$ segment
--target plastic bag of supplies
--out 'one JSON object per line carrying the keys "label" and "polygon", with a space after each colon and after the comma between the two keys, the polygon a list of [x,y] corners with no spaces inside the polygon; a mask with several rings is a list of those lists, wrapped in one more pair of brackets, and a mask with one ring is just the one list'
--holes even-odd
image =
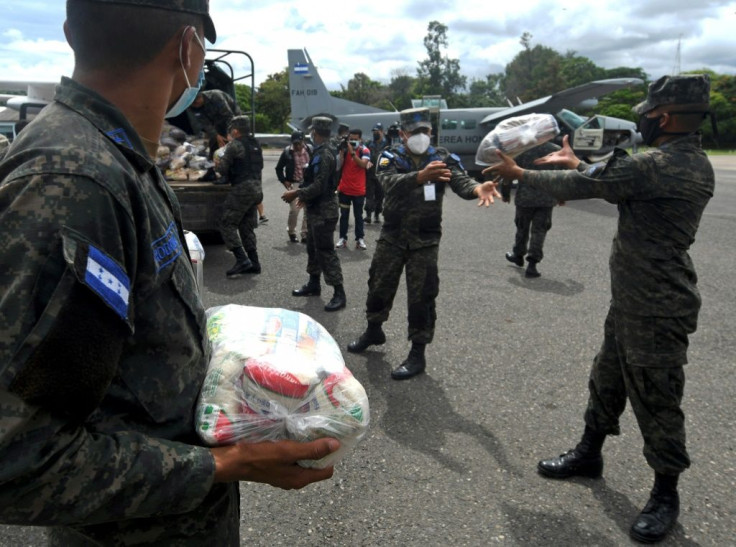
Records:
{"label": "plastic bag of supplies", "polygon": [[559,133],[557,122],[552,114],[532,114],[505,119],[501,122],[490,132],[484,138],[478,148],[475,159],[477,164],[487,166],[501,162],[495,151],[499,150],[512,158],[534,147],[552,139]]}
{"label": "plastic bag of supplies", "polygon": [[301,466],[322,468],[332,465],[343,458],[363,437],[369,424],[369,403],[364,389],[345,365],[339,347],[327,330],[309,316],[298,312],[282,309],[229,305],[207,309],[207,328],[211,345],[211,357],[195,414],[195,426],[201,438],[210,446],[230,444],[242,440],[253,442],[288,439],[300,441],[309,441],[324,437],[334,437],[341,441],[340,450],[320,460],[299,461]]}

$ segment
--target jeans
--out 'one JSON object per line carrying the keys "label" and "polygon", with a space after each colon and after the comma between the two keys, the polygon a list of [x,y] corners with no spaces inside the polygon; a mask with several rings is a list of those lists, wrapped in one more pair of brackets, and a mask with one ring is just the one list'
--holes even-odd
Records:
{"label": "jeans", "polygon": [[349,216],[352,205],[355,221],[355,236],[356,240],[364,238],[364,228],[363,209],[365,196],[350,196],[342,193],[338,193],[338,197],[340,212],[340,237],[347,240],[347,236],[349,224]]}

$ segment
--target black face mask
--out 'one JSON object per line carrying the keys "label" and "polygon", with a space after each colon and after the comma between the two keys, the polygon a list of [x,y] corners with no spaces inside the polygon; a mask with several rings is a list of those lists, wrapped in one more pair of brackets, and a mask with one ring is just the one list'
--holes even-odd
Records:
{"label": "black face mask", "polygon": [[380,139],[381,138],[380,133],[376,132],[374,133],[373,134],[373,140],[376,142],[378,142]]}
{"label": "black face mask", "polygon": [[643,143],[649,146],[659,137],[663,134],[663,133],[659,125],[662,115],[654,118],[650,118],[645,115],[641,115],[639,119],[637,128],[641,135],[642,135]]}

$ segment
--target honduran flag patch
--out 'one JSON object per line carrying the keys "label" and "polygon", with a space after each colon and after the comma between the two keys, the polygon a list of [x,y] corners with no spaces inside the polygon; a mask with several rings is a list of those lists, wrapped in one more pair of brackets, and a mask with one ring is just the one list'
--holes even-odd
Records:
{"label": "honduran flag patch", "polygon": [[128,319],[130,288],[130,280],[122,268],[108,256],[90,244],[85,274],[85,283],[113,309],[124,320]]}

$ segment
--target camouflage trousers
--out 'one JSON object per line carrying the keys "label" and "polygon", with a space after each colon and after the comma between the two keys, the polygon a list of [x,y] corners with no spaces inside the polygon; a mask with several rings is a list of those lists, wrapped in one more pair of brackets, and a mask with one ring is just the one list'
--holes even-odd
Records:
{"label": "camouflage trousers", "polygon": [[656,472],[670,475],[677,474],[689,467],[690,461],[685,444],[684,414],[680,407],[685,381],[683,366],[687,361],[688,335],[695,331],[697,323],[697,313],[683,317],[646,317],[624,313],[611,306],[605,322],[603,344],[594,361],[589,380],[589,400],[585,415],[586,425],[599,432],[614,435],[620,434],[619,419],[624,409],[628,397],[644,440],[643,453],[648,463]]}
{"label": "camouflage trousers", "polygon": [[246,181],[232,187],[225,200],[222,216],[219,221],[219,229],[226,248],[230,250],[240,247],[244,247],[245,251],[253,251],[257,250],[255,230],[258,225],[257,205],[262,201],[263,195],[259,181]]}
{"label": "camouflage trousers", "polygon": [[514,246],[512,252],[517,256],[522,257],[528,254],[527,259],[532,262],[538,262],[542,260],[543,256],[543,247],[546,235],[552,225],[552,207],[528,207],[516,206],[515,217],[516,233]]}
{"label": "camouflage trousers", "polygon": [[366,192],[365,211],[367,216],[374,212],[379,215],[382,211],[382,208],[384,196],[384,190],[377,176],[373,172],[368,172],[366,175]]}
{"label": "camouflage trousers", "polygon": [[317,211],[307,211],[307,251],[308,257],[307,272],[310,276],[324,274],[325,283],[330,286],[343,285],[343,277],[340,262],[335,248],[334,235],[338,219],[337,215],[326,218]]}
{"label": "camouflage trousers", "polygon": [[438,259],[438,245],[416,249],[401,248],[379,239],[377,243],[369,271],[368,290],[366,305],[366,316],[369,323],[383,323],[388,319],[398,287],[402,272],[405,268],[407,292],[408,324],[408,339],[413,342],[424,344],[432,343],[436,318],[436,308],[435,301],[439,292]]}

